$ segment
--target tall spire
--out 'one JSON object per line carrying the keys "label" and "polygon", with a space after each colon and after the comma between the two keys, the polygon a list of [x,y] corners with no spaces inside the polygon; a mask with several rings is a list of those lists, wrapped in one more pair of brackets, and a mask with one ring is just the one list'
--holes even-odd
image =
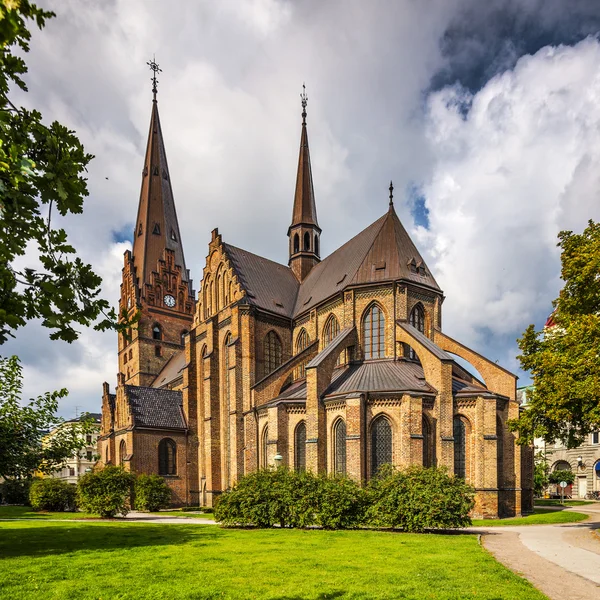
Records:
{"label": "tall spire", "polygon": [[321,230],[318,224],[315,198],[313,184],[306,120],[307,114],[306,109],[308,98],[304,83],[301,95],[302,115],[302,125],[298,167],[291,225],[288,230],[288,236],[290,240],[290,258],[289,263],[297,278],[302,281],[310,271],[314,265],[320,261],[320,238]]}
{"label": "tall spire", "polygon": [[134,231],[133,258],[141,294],[145,296],[145,284],[150,283],[152,272],[157,270],[158,260],[163,260],[165,249],[173,251],[175,264],[181,267],[183,280],[188,279],[167,161],[156,98],[156,73],[161,71],[154,60],[147,63],[153,72],[153,102],[149,133],[144,164],[137,218]]}

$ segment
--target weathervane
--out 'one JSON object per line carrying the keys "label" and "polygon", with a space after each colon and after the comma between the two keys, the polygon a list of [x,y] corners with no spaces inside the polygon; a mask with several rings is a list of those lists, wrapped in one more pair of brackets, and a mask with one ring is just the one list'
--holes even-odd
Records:
{"label": "weathervane", "polygon": [[392,207],[393,205],[393,191],[394,189],[392,181],[390,181],[389,192],[389,206]]}
{"label": "weathervane", "polygon": [[162,72],[162,70],[156,62],[154,54],[152,61],[148,61],[147,64],[153,72],[152,82],[153,84],[152,88],[153,96],[153,100],[156,101],[157,89],[157,85],[158,81],[156,76],[158,72]]}
{"label": "weathervane", "polygon": [[306,87],[304,83],[303,84],[303,92],[300,94],[303,111],[302,113],[303,123],[305,126],[306,122],[306,115],[307,117],[306,109],[308,98],[307,94],[306,93]]}

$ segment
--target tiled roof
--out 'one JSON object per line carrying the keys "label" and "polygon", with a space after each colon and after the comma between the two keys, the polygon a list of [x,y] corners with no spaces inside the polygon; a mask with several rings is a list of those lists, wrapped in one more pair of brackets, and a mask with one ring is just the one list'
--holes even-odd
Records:
{"label": "tiled roof", "polygon": [[223,243],[224,250],[231,260],[235,272],[241,283],[242,287],[246,290],[249,303],[276,314],[291,318],[299,286],[298,281],[288,267],[228,244]]}
{"label": "tiled roof", "polygon": [[182,372],[186,365],[186,360],[185,351],[182,350],[170,358],[151,385],[152,388],[161,388],[166,386],[181,376]]}
{"label": "tiled roof", "polygon": [[126,385],[125,392],[133,412],[135,426],[163,429],[180,429],[184,430],[187,428],[182,407],[182,393],[178,391],[146,387]]}
{"label": "tiled roof", "polygon": [[490,393],[487,388],[475,382],[470,382],[454,377],[453,376],[452,386],[452,390],[453,394],[474,393],[472,392],[485,393]]}

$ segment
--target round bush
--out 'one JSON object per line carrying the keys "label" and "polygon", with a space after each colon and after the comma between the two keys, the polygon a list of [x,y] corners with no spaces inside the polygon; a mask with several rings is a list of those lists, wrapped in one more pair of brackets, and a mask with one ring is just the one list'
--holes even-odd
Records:
{"label": "round bush", "polygon": [[39,478],[27,479],[7,479],[0,483],[0,502],[12,505],[27,505],[29,501],[29,491],[32,483]]}
{"label": "round bush", "polygon": [[450,476],[445,468],[433,468],[411,467],[401,471],[389,467],[381,470],[377,477],[371,480],[367,491],[369,506],[366,516],[370,525],[381,527],[401,528],[408,532],[422,532],[428,529],[442,529],[463,527],[471,524],[469,513],[474,505],[475,489],[458,477]]}
{"label": "round bush", "polygon": [[315,512],[315,520],[318,525],[326,529],[342,529],[355,528],[363,522],[366,508],[366,492],[355,481],[345,477],[333,477],[324,475],[318,478]]}
{"label": "round bush", "polygon": [[169,506],[171,502],[171,490],[162,477],[155,475],[139,475],[136,480],[134,488],[135,492],[135,500],[134,505],[136,510],[143,511],[153,512],[157,511],[161,508],[165,508]]}
{"label": "round bush", "polygon": [[117,514],[125,515],[129,512],[132,489],[135,476],[119,466],[113,466],[109,465],[100,470],[85,474],[79,481],[77,488],[77,504],[81,510],[104,517],[113,517]]}
{"label": "round bush", "polygon": [[34,511],[56,511],[60,512],[69,511],[74,511],[76,506],[75,498],[76,494],[76,487],[60,479],[47,478],[32,482],[29,494],[29,503]]}

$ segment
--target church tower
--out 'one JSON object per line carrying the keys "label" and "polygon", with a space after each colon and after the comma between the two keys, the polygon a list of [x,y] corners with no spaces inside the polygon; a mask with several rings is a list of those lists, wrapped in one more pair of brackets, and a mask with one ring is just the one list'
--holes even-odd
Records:
{"label": "church tower", "polygon": [[161,70],[153,60],[149,65],[153,72],[153,99],[149,133],[142,175],[142,182],[137,217],[134,230],[133,251],[125,251],[121,289],[120,312],[126,311],[130,318],[140,310],[140,319],[136,328],[132,328],[127,335],[119,334],[119,372],[124,374],[126,385],[150,386],[167,361],[184,348],[184,338],[192,325],[195,306],[194,293],[189,273],[186,268],[158,110],[156,73]]}
{"label": "church tower", "polygon": [[316,264],[320,262],[320,238],[321,230],[318,224],[313,184],[307,131],[306,118],[307,95],[304,90],[301,95],[303,112],[302,113],[302,125],[300,149],[292,221],[288,230],[289,244],[289,266],[298,280],[302,282]]}

